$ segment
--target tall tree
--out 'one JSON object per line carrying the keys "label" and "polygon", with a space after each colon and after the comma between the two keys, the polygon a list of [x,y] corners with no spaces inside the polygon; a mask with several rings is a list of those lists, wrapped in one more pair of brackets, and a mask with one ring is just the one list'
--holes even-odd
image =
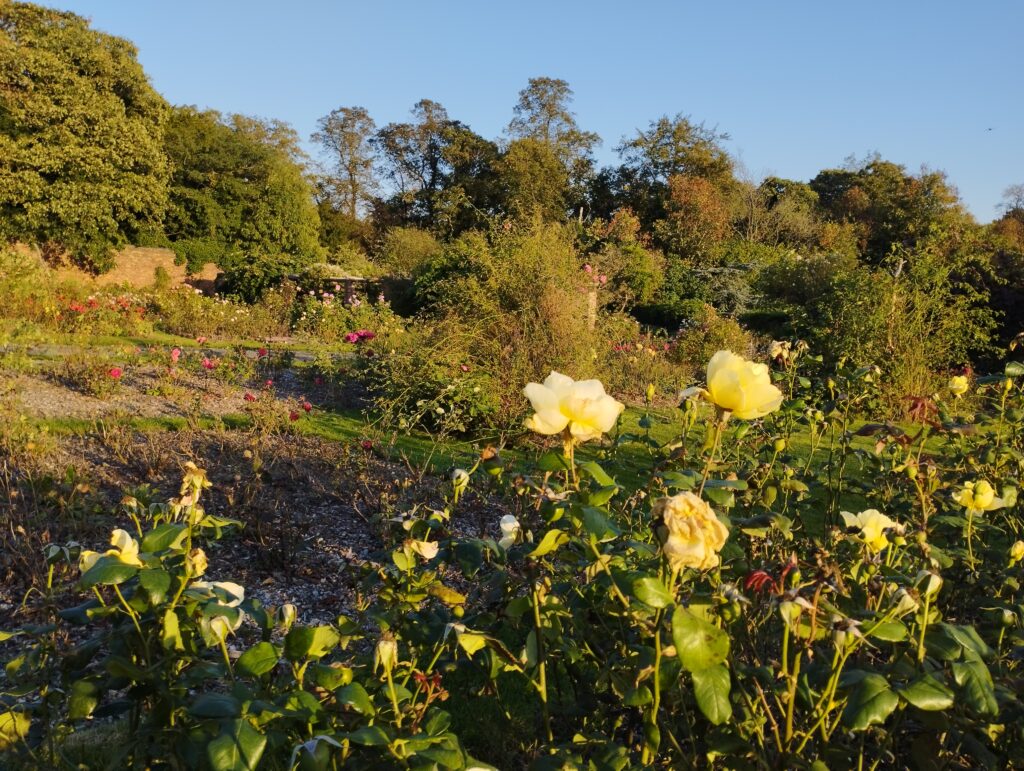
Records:
{"label": "tall tree", "polygon": [[320,144],[329,157],[329,173],[326,177],[326,186],[336,206],[353,219],[357,217],[361,206],[367,204],[378,187],[378,182],[374,173],[374,152],[371,141],[376,129],[375,123],[364,107],[340,107],[318,120],[318,129],[311,138]]}
{"label": "tall tree", "polygon": [[700,178],[707,180],[720,191],[725,191],[733,183],[733,162],[722,144],[729,139],[728,135],[692,122],[684,115],[678,114],[674,117],[663,116],[651,122],[646,130],[638,130],[634,137],[622,140],[616,150],[622,160],[621,166],[614,172],[606,173],[602,181],[607,199],[609,190],[618,205],[628,207],[637,213],[646,229],[652,229],[655,222],[667,216],[671,195],[668,181],[674,177]]}
{"label": "tall tree", "polygon": [[167,161],[162,145],[167,104],[153,89],[137,59],[136,47],[126,41],[94,30],[79,16],[26,3],[0,2],[0,237],[66,249],[81,266],[100,271],[112,265],[112,252],[140,230],[160,224],[166,204]]}
{"label": "tall tree", "polygon": [[569,169],[581,159],[586,158],[601,140],[596,133],[580,130],[570,106],[574,93],[565,80],[544,77],[530,78],[527,88],[520,91],[513,118],[508,127],[508,134],[515,139],[527,138],[539,141],[552,147]]}
{"label": "tall tree", "polygon": [[187,250],[190,241],[206,241],[205,255],[226,266],[251,256],[286,255],[308,260],[319,254],[319,221],[310,183],[299,160],[298,138],[288,125],[239,116],[222,117],[219,113],[182,106],[174,109],[166,129],[166,150],[174,166],[170,189],[171,204],[166,223],[167,235]]}
{"label": "tall tree", "polygon": [[[601,141],[598,134],[582,130],[577,124],[575,114],[570,108],[574,93],[565,80],[543,77],[529,79],[527,87],[520,92],[507,132],[513,140],[527,140],[547,146],[565,169],[568,183],[563,194],[565,210],[576,210],[587,202],[586,188],[593,175],[592,151]],[[554,177],[530,184],[534,187],[550,189],[557,181]],[[536,152],[531,153],[539,160]]]}

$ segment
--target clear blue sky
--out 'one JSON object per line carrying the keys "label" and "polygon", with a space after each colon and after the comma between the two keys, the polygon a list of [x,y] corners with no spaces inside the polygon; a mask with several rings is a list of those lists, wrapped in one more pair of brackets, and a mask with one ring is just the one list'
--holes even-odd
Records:
{"label": "clear blue sky", "polygon": [[307,138],[319,117],[339,106],[363,105],[380,125],[406,119],[410,107],[422,97],[437,100],[455,117],[485,136],[497,138],[508,121],[518,92],[532,76],[566,79],[574,90],[579,125],[602,135],[601,163],[614,162],[617,141],[660,115],[681,112],[731,134],[730,149],[755,180],[769,174],[804,180],[854,154],[860,157],[874,151],[915,171],[923,164],[946,171],[972,212],[982,223],[993,219],[1004,188],[1024,180],[1024,3],[1017,0],[860,0],[773,0],[624,2],[548,0],[361,1],[173,0],[43,0],[91,18],[98,29],[134,40],[151,81],[171,101],[286,120]]}

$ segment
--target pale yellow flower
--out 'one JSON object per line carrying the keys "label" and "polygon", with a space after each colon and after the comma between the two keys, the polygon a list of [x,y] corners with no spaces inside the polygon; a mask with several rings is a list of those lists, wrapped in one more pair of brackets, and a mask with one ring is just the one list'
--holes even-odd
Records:
{"label": "pale yellow flower", "polygon": [[517,518],[511,514],[507,514],[501,518],[499,525],[502,535],[498,543],[503,549],[507,549],[514,545],[521,530],[521,526]]}
{"label": "pale yellow flower", "polygon": [[1010,552],[1011,563],[1015,563],[1024,558],[1024,541],[1018,540],[1011,545]]}
{"label": "pale yellow flower", "polygon": [[124,564],[140,567],[144,566],[139,557],[139,544],[128,532],[122,529],[115,529],[112,534],[110,542],[114,549],[106,551],[106,555],[117,557]]}
{"label": "pale yellow flower", "polygon": [[986,479],[977,481],[965,483],[962,489],[954,493],[952,497],[959,504],[969,511],[978,512],[996,510],[1005,506],[1004,500],[996,496],[994,488]]}
{"label": "pale yellow flower", "polygon": [[624,409],[624,405],[605,393],[603,385],[597,380],[574,381],[571,377],[552,371],[542,384],[530,383],[525,387],[524,392],[535,412],[526,422],[527,428],[541,434],[548,435],[559,434],[567,428],[574,439],[581,442],[597,438],[611,429]]}
{"label": "pale yellow flower", "polygon": [[729,530],[717,517],[709,504],[693,493],[687,491],[671,497],[662,498],[655,502],[652,514],[661,521],[660,533],[664,553],[673,569],[678,570],[689,566],[704,571],[719,565],[719,553],[728,538]]}
{"label": "pale yellow flower", "polygon": [[762,417],[776,410],[781,406],[783,395],[779,388],[772,384],[769,370],[766,364],[751,362],[729,351],[723,350],[717,352],[711,359],[707,368],[707,389],[689,388],[681,395],[686,399],[698,395],[704,396],[724,412],[741,419],[751,420]]}
{"label": "pale yellow flower", "polygon": [[411,549],[416,553],[420,555],[423,559],[428,561],[437,556],[439,550],[439,546],[437,542],[424,541],[418,540],[411,540],[410,545]]}
{"label": "pale yellow flower", "polygon": [[840,512],[847,527],[860,529],[859,537],[870,551],[877,553],[886,548],[890,543],[887,536],[887,531],[892,530],[898,533],[902,531],[902,527],[887,516],[874,509],[870,509],[859,513]]}
{"label": "pale yellow flower", "polygon": [[968,377],[961,375],[951,377],[948,383],[948,390],[956,397],[960,397],[969,390],[969,386]]}

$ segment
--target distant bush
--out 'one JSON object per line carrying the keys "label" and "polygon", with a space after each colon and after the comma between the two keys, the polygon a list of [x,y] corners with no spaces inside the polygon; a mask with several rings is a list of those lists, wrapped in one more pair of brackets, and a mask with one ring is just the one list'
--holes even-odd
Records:
{"label": "distant bush", "polygon": [[223,278],[218,288],[223,293],[237,298],[244,302],[251,303],[258,303],[270,289],[280,286],[289,274],[298,272],[303,264],[298,259],[287,255],[253,257],[237,261],[224,272]]}
{"label": "distant bush", "polygon": [[426,263],[435,258],[442,252],[442,244],[428,231],[413,227],[395,227],[387,231],[378,248],[377,261],[391,274],[405,276],[410,275]]}
{"label": "distant bush", "polygon": [[712,306],[704,304],[691,304],[688,308],[687,317],[682,321],[679,330],[671,341],[669,357],[672,361],[685,366],[693,372],[698,370],[719,350],[729,350],[744,356],[751,356],[755,346],[754,338],[734,320],[720,316]]}
{"label": "distant bush", "polygon": [[281,336],[289,334],[294,292],[286,288],[266,292],[260,303],[253,305],[205,296],[188,287],[179,287],[151,294],[150,307],[158,328],[162,331],[187,337],[216,336],[252,339]]}
{"label": "distant bush", "polygon": [[171,248],[179,259],[184,261],[188,271],[192,273],[200,271],[205,265],[211,263],[223,268],[235,258],[230,245],[211,239],[191,238],[177,241],[171,244]]}

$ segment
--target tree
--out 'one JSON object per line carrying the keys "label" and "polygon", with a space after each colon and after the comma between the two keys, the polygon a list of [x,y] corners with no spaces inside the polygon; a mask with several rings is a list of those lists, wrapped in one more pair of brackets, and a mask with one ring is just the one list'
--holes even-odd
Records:
{"label": "tree", "polygon": [[287,125],[238,116],[226,118],[213,111],[202,112],[192,107],[175,108],[166,126],[166,150],[174,165],[170,188],[171,203],[166,222],[166,233],[176,244],[176,250],[187,254],[197,241],[214,245],[217,262],[224,268],[256,256],[287,255],[306,263],[319,255],[319,219],[313,199],[312,186],[301,164],[297,136]]}
{"label": "tree", "polygon": [[537,216],[546,221],[559,221],[565,218],[570,186],[568,172],[552,146],[534,138],[521,138],[511,143],[498,164],[499,178],[507,196],[505,203],[508,212],[517,219],[524,220]]}
{"label": "tree", "polygon": [[326,176],[327,188],[335,205],[353,219],[357,217],[360,207],[369,202],[378,185],[374,172],[374,153],[371,141],[376,129],[375,122],[363,107],[341,107],[318,120],[318,131],[312,135],[312,139],[321,145],[330,158],[330,173]]}
{"label": "tree", "polygon": [[678,114],[673,118],[663,116],[650,123],[647,131],[639,130],[634,138],[624,140],[615,148],[623,161],[610,184],[617,190],[619,205],[628,206],[638,213],[646,229],[650,228],[656,220],[664,218],[669,195],[669,181],[674,177],[702,178],[723,191],[733,182],[733,162],[721,143],[729,139],[728,135],[692,122],[685,116]]}
{"label": "tree", "polygon": [[923,241],[941,231],[948,236],[952,248],[958,236],[975,223],[961,204],[957,191],[948,181],[943,172],[924,169],[917,175],[908,174],[904,166],[883,160],[875,154],[863,162],[849,161],[846,168],[821,171],[810,183],[827,215],[836,220],[854,223],[859,231],[859,246],[863,257],[873,264],[878,264],[897,247],[916,252]]}
{"label": "tree", "polygon": [[[578,209],[587,203],[587,183],[593,175],[592,151],[601,141],[596,133],[584,131],[579,127],[570,106],[573,99],[573,92],[565,80],[541,77],[530,79],[527,87],[521,91],[507,132],[514,141],[529,140],[549,148],[564,167],[567,177],[566,200],[559,218],[564,218],[566,211]],[[539,185],[550,187],[550,180]]]}
{"label": "tree", "polygon": [[165,210],[168,166],[162,143],[167,104],[149,83],[131,43],[94,30],[79,16],[30,4],[6,2],[0,5],[0,237],[68,251],[73,260],[89,270],[101,271],[112,266],[112,253],[140,230],[158,226]]}
{"label": "tree", "polygon": [[449,235],[471,226],[490,214],[496,203],[495,179],[493,169],[498,153],[494,144],[476,134],[466,125],[450,118],[444,106],[424,98],[413,107],[413,122],[389,124],[378,131],[372,142],[382,159],[386,175],[395,191],[389,200],[375,210],[375,219],[390,225],[414,225],[432,228]]}
{"label": "tree", "polygon": [[508,127],[508,134],[515,139],[532,139],[550,146],[569,169],[581,160],[588,158],[593,149],[601,141],[597,134],[581,130],[575,121],[575,115],[569,108],[573,98],[573,92],[565,80],[543,77],[529,79],[527,88],[520,91],[517,104],[514,108],[514,116]]}

